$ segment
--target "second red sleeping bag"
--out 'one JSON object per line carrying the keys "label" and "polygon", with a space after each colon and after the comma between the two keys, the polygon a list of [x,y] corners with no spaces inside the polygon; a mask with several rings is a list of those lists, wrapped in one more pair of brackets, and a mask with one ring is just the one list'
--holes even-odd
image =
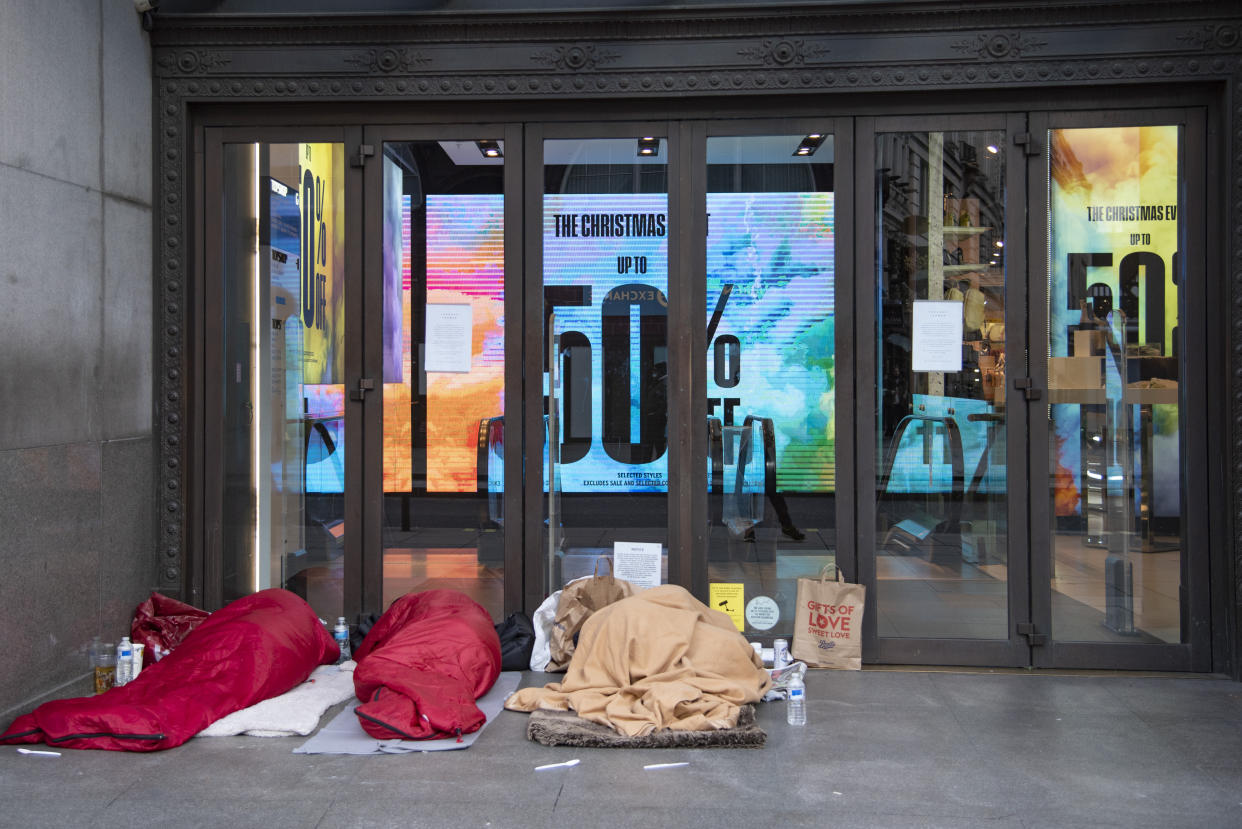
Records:
{"label": "second red sleeping bag", "polygon": [[488,611],[467,596],[454,590],[433,590],[405,595],[394,602],[368,633],[356,652],[355,691],[361,704],[355,709],[363,730],[376,739],[433,739],[470,733],[481,727],[487,719],[474,702],[491,688],[500,673],[501,661],[499,639]]}

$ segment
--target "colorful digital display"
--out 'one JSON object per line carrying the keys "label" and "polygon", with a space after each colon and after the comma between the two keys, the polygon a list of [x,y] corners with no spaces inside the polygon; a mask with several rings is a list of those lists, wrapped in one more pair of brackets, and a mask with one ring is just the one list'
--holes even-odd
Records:
{"label": "colorful digital display", "polygon": [[477,447],[480,421],[504,414],[504,348],[503,195],[428,195],[426,201],[426,304],[469,304],[472,324],[470,372],[466,373],[427,372],[426,376],[427,492],[477,492]]}
{"label": "colorful digital display", "polygon": [[[1106,399],[1123,400],[1122,384],[1176,389],[1178,379],[1174,342],[1178,317],[1177,260],[1179,244],[1179,126],[1050,130],[1050,190],[1049,357],[1073,357],[1073,334],[1081,325],[1084,305],[1105,294],[1112,309],[1104,322],[1119,347],[1124,343],[1125,378],[1116,358],[1124,352],[1104,349]],[[1053,405],[1055,514],[1074,515],[1082,512],[1083,466],[1080,439],[1082,406],[1071,403]],[[1178,407],[1174,404],[1152,405],[1153,514],[1179,515]],[[1130,435],[1140,436],[1139,405],[1129,405]]]}
{"label": "colorful digital display", "polygon": [[[557,194],[544,197],[544,283],[562,348],[556,395],[560,402],[562,454],[558,483],[563,492],[667,491],[667,198],[662,194]],[[740,427],[748,414],[774,421],[778,488],[788,492],[830,492],[834,487],[833,195],[829,193],[709,194],[708,316],[721,307],[707,355],[709,409],[722,425]],[[402,331],[410,331],[410,313],[425,303],[468,303],[472,310],[473,340],[470,372],[426,374],[427,492],[472,492],[478,488],[477,447],[479,422],[503,414],[503,197],[499,195],[426,196],[426,297],[411,298],[409,204],[403,205],[401,257],[385,255],[386,268],[402,268]],[[410,491],[410,387],[419,380],[406,376],[401,383],[385,383],[385,491]],[[402,337],[403,367],[411,364],[409,333]],[[748,473],[746,488],[759,488],[762,482]]]}
{"label": "colorful digital display", "polygon": [[717,308],[722,309],[707,356],[709,412],[725,425],[742,425],[747,415],[773,419],[778,490],[793,492],[831,492],[835,489],[834,194],[818,193],[708,193],[707,294],[709,323]]}

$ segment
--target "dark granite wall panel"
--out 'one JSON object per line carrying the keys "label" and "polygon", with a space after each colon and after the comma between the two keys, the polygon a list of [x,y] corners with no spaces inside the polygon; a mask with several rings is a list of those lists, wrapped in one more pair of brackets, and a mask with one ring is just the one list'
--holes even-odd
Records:
{"label": "dark granite wall panel", "polygon": [[0,603],[9,631],[7,669],[0,672],[0,711],[83,675],[87,671],[86,650],[99,625],[102,467],[100,443],[77,443],[0,452],[0,529]]}
{"label": "dark granite wall panel", "polygon": [[152,501],[154,450],[150,436],[137,439],[109,441],[102,444],[102,481],[99,555],[100,575],[98,590],[100,609],[100,634],[116,638],[128,632],[134,609],[154,589],[156,568],[154,540],[154,515]]}

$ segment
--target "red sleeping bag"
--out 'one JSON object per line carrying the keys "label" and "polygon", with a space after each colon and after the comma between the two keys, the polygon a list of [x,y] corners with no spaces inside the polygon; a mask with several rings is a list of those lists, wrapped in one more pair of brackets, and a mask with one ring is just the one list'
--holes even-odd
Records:
{"label": "red sleeping bag", "polygon": [[51,701],[16,719],[0,737],[0,743],[46,743],[60,748],[153,751],[178,746],[226,715],[287,691],[305,680],[317,665],[334,663],[340,651],[308,604],[290,591],[270,589],[237,600],[214,613],[196,627],[172,653],[142,671],[135,681],[97,696]]}
{"label": "red sleeping bag", "polygon": [[355,655],[357,665],[354,674],[356,695],[362,704],[355,709],[363,730],[376,739],[432,739],[474,732],[487,720],[474,701],[490,689],[501,672],[500,641],[488,612],[466,595],[452,590],[433,590],[405,595],[394,602],[368,633]]}

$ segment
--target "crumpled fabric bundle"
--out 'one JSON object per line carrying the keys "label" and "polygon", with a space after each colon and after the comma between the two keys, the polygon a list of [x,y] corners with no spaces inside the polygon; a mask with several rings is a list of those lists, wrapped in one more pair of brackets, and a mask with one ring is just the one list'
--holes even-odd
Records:
{"label": "crumpled fabric bundle", "polygon": [[652,588],[599,609],[585,621],[564,681],[517,691],[506,703],[506,709],[525,711],[540,709],[573,710],[583,719],[603,724],[626,736],[644,736],[657,729],[706,730],[736,727],[741,705],[758,702],[772,683],[758,656],[725,613],[708,608],[680,586],[666,585]]}
{"label": "crumpled fabric bundle", "polygon": [[[610,572],[605,576],[596,575],[571,582],[561,590],[549,636],[550,658],[545,667],[546,672],[564,672],[571,661],[576,645],[576,640],[585,622],[592,614],[614,602],[633,595],[636,591],[628,581],[617,578]],[[611,559],[600,559],[612,569]]]}
{"label": "crumpled fabric bundle", "polygon": [[137,606],[131,625],[131,639],[134,644],[145,644],[143,666],[148,667],[159,659],[157,651],[163,653],[171,652],[200,624],[209,616],[208,612],[157,592],[152,592],[150,597]]}

